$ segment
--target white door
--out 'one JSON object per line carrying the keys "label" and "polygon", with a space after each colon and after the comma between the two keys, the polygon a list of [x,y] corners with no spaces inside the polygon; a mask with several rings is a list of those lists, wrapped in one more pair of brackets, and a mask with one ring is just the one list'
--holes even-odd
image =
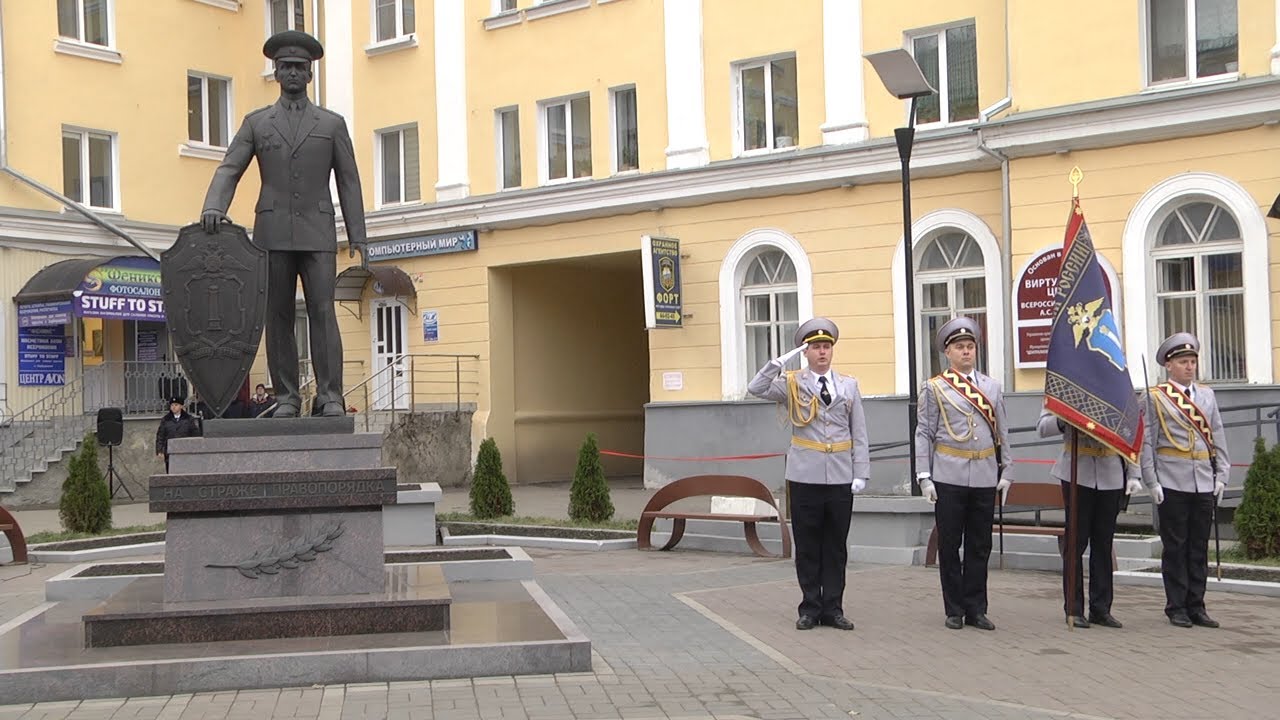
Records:
{"label": "white door", "polygon": [[375,374],[371,382],[373,408],[377,410],[405,410],[409,408],[410,391],[408,371],[409,363],[404,357],[407,347],[407,307],[395,300],[375,300],[371,302],[373,368],[371,374]]}

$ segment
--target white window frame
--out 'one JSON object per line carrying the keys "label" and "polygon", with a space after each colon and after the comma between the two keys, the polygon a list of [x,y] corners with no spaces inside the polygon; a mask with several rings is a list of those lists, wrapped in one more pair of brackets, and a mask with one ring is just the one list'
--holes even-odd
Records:
{"label": "white window frame", "polygon": [[[945,283],[947,287],[949,319],[959,316],[959,280],[980,278],[984,279],[984,291],[987,290],[985,280],[987,275],[984,254],[984,264],[977,267],[951,268],[939,270],[923,270],[919,268],[919,256],[912,276],[915,284],[915,306],[916,316],[914,320],[917,333],[917,369],[923,375],[929,369],[931,338],[925,337],[923,330],[923,285]],[[962,233],[978,246],[979,251],[983,252],[981,246],[973,236],[954,227],[948,227],[932,232],[921,240],[914,253],[918,255],[939,239],[941,235],[951,233]],[[983,337],[981,345],[978,370],[989,374],[991,362],[989,346],[990,338]],[[989,315],[992,298],[984,293],[984,305],[980,308],[962,308],[966,311],[980,310],[987,320],[988,334],[990,334]],[[997,297],[997,303],[1002,299]]]}
{"label": "white window frame", "polygon": [[805,251],[796,239],[783,231],[773,228],[759,228],[749,231],[737,240],[727,253],[721,265],[718,284],[720,309],[722,397],[725,400],[740,400],[746,397],[746,385],[760,368],[747,368],[745,362],[745,312],[739,299],[741,286],[750,264],[762,248],[782,250],[795,266],[798,313],[798,321],[802,323],[813,317],[813,292],[812,267]]}
{"label": "white window frame", "polygon": [[[1006,345],[1009,331],[1006,326],[999,241],[983,219],[967,211],[950,208],[935,211],[913,221],[912,255],[940,231],[953,231],[964,232],[974,239],[982,250],[986,283],[988,336],[986,343],[989,376],[1001,382],[1006,380]],[[894,351],[895,392],[901,394],[908,393],[907,338],[904,329],[910,323],[917,323],[917,318],[906,318],[906,287],[904,273],[904,243],[900,238],[890,267],[894,314]],[[921,366],[917,365],[917,377],[913,379],[918,387],[926,378],[919,376],[923,371]]]}
{"label": "white window frame", "polygon": [[417,29],[417,15],[418,8],[416,2],[414,7],[415,17],[415,31],[406,33],[404,29],[404,0],[392,0],[394,7],[395,26],[394,32],[389,38],[379,39],[378,14],[378,3],[386,0],[370,0],[370,9],[371,13],[370,28],[371,34],[370,38],[371,46],[378,46],[396,44],[403,44],[406,40],[416,37]]}
{"label": "white window frame", "polygon": [[[422,181],[421,162],[419,162],[419,198],[414,200],[405,200],[406,176],[406,156],[403,131],[407,129],[419,130],[417,123],[407,123],[399,125],[380,129],[375,132],[374,144],[375,180],[375,208],[394,207],[420,204],[422,200],[421,185]],[[395,202],[384,202],[383,147],[384,138],[391,134],[397,134],[400,139],[399,167],[400,179],[400,200]],[[419,131],[418,140],[420,154],[422,137]]]}
{"label": "white window frame", "polygon": [[[64,125],[60,130],[60,139],[67,134],[77,134],[80,138],[79,154],[81,183],[79,204],[95,210],[121,213],[119,146],[118,133],[84,127]],[[111,153],[111,195],[112,205],[108,206],[91,205],[89,141],[90,136],[106,137],[109,141]]]}
{"label": "white window frame", "polygon": [[[287,30],[297,30],[306,31],[306,13],[305,6],[306,0],[287,0]],[[268,38],[273,34],[272,19],[272,8],[273,0],[262,0],[264,13],[264,38]],[[266,58],[262,76],[270,80],[274,80],[274,61]],[[303,9],[304,19],[303,27],[295,27],[295,20],[297,9],[300,5]]]}
{"label": "white window frame", "polygon": [[107,43],[101,44],[84,41],[85,24],[84,19],[84,0],[71,0],[76,3],[78,18],[77,37],[66,37],[57,32],[57,8],[55,3],[55,34],[54,51],[58,53],[118,64],[122,62],[122,55],[116,48],[115,0],[105,0],[104,10],[106,23]]}
{"label": "white window frame", "polygon": [[[914,40],[925,37],[938,36],[938,58],[939,66],[937,96],[939,103],[939,120],[932,122],[918,122],[916,128],[934,128],[946,126],[960,126],[977,123],[981,116],[981,99],[979,95],[978,113],[974,118],[952,121],[949,116],[949,75],[947,61],[947,42],[946,35],[948,30],[971,25],[975,27],[975,44],[976,42],[976,20],[971,18],[964,20],[926,28],[914,29],[905,33],[905,49],[914,57]],[[904,102],[904,111],[908,116],[910,112],[910,100]]]}
{"label": "white window frame", "polygon": [[[519,155],[521,182],[513,186],[506,186],[505,169],[505,162],[507,150],[505,143],[505,137],[503,125],[503,115],[513,111],[519,124],[519,106],[507,106],[496,109],[494,115],[495,128],[496,172],[496,186],[499,191],[516,190],[521,188],[523,183],[524,155]],[[518,132],[517,141],[517,151],[518,155],[520,139]]]}
{"label": "white window frame", "polygon": [[[791,146],[780,148],[774,147],[776,140],[774,136],[772,73],[767,69],[775,61],[788,59],[797,60],[797,115],[799,115],[799,67],[796,52],[787,52],[760,58],[732,63],[731,83],[733,95],[733,117],[734,157],[760,155],[778,152],[791,152],[798,148],[800,141],[799,137],[794,138]],[[766,147],[745,150],[743,91],[742,76],[744,71],[759,67],[765,68],[764,77],[766,89],[765,107],[766,113]]]}
{"label": "white window frame", "polygon": [[[1155,351],[1160,343],[1157,308],[1151,301],[1155,289],[1154,266],[1150,256],[1161,222],[1174,207],[1195,199],[1213,200],[1231,212],[1241,232],[1245,323],[1246,382],[1250,384],[1269,384],[1273,382],[1272,327],[1268,230],[1257,201],[1235,181],[1214,173],[1190,172],[1168,178],[1151,188],[1138,202],[1130,213],[1123,232],[1123,268],[1144,268],[1137,272],[1124,273],[1125,350],[1129,358],[1146,358],[1151,370],[1156,370]],[[1140,359],[1130,362],[1131,381],[1136,389],[1146,384]]]}
{"label": "white window frame", "polygon": [[[1243,286],[1225,291],[1205,288],[1207,258],[1224,255],[1238,255],[1243,264],[1244,254],[1240,241],[1152,248],[1148,270],[1152,282],[1153,298],[1151,320],[1155,328],[1161,328],[1160,313],[1164,299],[1192,299],[1195,322],[1195,333],[1201,344],[1200,353],[1199,378],[1206,382],[1226,384],[1238,384],[1246,381],[1248,369],[1246,356],[1246,378],[1232,379],[1210,376],[1208,358],[1212,357],[1215,338],[1204,330],[1210,325],[1208,314],[1209,298],[1216,296],[1240,296],[1243,305],[1244,290]],[[1192,263],[1194,276],[1197,286],[1195,290],[1160,293],[1156,271],[1159,260],[1186,259]],[[1203,198],[1185,197],[1179,202],[1170,204],[1162,213],[1156,227],[1161,225],[1180,207]],[[1247,339],[1250,329],[1245,325],[1242,352],[1247,346]],[[1193,328],[1179,328],[1190,332]],[[1219,206],[1221,212],[1228,212]],[[1159,239],[1153,236],[1153,243]]]}
{"label": "white window frame", "polygon": [[[571,104],[573,100],[584,98],[590,99],[590,93],[584,92],[538,102],[538,156],[540,185],[549,185],[587,181],[593,177],[595,169],[593,162],[591,172],[581,177],[574,177],[574,161],[572,109]],[[566,177],[551,179],[549,175],[549,155],[547,114],[549,109],[558,106],[565,107]],[[596,146],[595,138],[592,138],[592,154]]]}
{"label": "white window frame", "polygon": [[1151,55],[1152,43],[1150,28],[1150,0],[1141,0],[1139,21],[1141,61],[1141,87],[1148,91],[1166,90],[1189,85],[1199,85],[1233,81],[1239,78],[1240,46],[1239,48],[1240,28],[1239,2],[1237,2],[1237,70],[1224,73],[1200,77],[1196,75],[1196,58],[1197,52],[1194,41],[1196,34],[1195,7],[1200,0],[1186,0],[1186,38],[1188,51],[1185,60],[1185,77],[1158,81],[1152,79]]}
{"label": "white window frame", "polygon": [[[492,0],[491,15],[495,16],[507,13],[519,12],[519,0]],[[509,2],[512,7],[508,8],[502,7]]]}
{"label": "white window frame", "polygon": [[[638,96],[635,84],[630,84],[609,89],[610,122],[611,171],[613,175],[639,173],[639,138],[638,119],[639,115]],[[619,168],[621,151],[618,142],[618,115],[617,96],[619,92],[631,91],[635,98],[635,108],[636,112],[635,123],[637,130],[637,149],[636,168],[623,170]]]}
{"label": "white window frame", "polygon": [[[188,78],[199,78],[201,82],[202,140],[192,140],[188,138],[186,144],[189,148],[198,149],[225,151],[235,133],[233,122],[234,114],[233,81],[229,77],[190,70],[187,73]],[[227,87],[226,94],[227,105],[224,111],[224,119],[227,136],[227,144],[219,145],[209,142],[209,113],[205,111],[208,104],[208,85],[210,80],[225,82]]]}

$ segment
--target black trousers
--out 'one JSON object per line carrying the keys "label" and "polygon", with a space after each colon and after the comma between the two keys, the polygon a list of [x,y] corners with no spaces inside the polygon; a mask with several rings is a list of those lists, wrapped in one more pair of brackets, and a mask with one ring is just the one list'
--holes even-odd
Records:
{"label": "black trousers", "polygon": [[1165,501],[1157,506],[1160,523],[1160,534],[1163,546],[1161,567],[1167,602],[1165,612],[1170,616],[1179,611],[1191,614],[1205,611],[1204,597],[1206,588],[1208,568],[1208,544],[1212,528],[1214,497],[1212,493],[1191,493],[1164,488]]}
{"label": "black trousers", "polygon": [[[938,530],[938,562],[946,615],[970,617],[986,613],[988,608],[987,591],[988,563],[992,547],[992,528],[994,515],[995,487],[972,488],[934,481],[938,496],[935,508],[935,519]],[[962,544],[964,549],[963,561],[960,554]]]}
{"label": "black trousers", "polygon": [[798,614],[824,621],[843,614],[842,598],[845,586],[848,549],[848,534],[851,522],[852,500],[851,484],[823,485],[788,481],[797,578],[802,592],[802,600],[798,607]]}
{"label": "black trousers", "polygon": [[[1110,612],[1114,596],[1112,557],[1116,522],[1124,490],[1099,490],[1078,485],[1077,489],[1078,515],[1076,519],[1074,589],[1067,588],[1065,535],[1063,541],[1064,560],[1063,573],[1064,615],[1106,614]],[[1090,547],[1089,574],[1089,603],[1086,609],[1083,603],[1083,552]],[[1075,510],[1070,503],[1070,482],[1061,483],[1068,524]]]}
{"label": "black trousers", "polygon": [[314,407],[318,409],[330,402],[343,403],[342,391],[343,383],[342,345],[337,323],[334,302],[336,270],[336,252],[272,251],[268,257],[266,340],[268,363],[278,403],[301,410],[301,400],[298,353],[295,331],[297,281],[301,278],[307,311],[312,366],[316,379]]}

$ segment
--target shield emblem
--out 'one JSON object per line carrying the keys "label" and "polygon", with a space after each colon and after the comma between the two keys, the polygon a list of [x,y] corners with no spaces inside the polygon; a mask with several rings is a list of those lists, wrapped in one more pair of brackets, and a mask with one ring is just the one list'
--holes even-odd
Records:
{"label": "shield emblem", "polygon": [[257,354],[264,326],[266,300],[267,252],[251,242],[244,227],[222,222],[217,233],[207,234],[198,223],[182,227],[174,245],[161,254],[161,283],[165,301],[167,324],[180,363],[203,401],[220,417],[232,403],[245,379]]}
{"label": "shield emblem", "polygon": [[664,256],[659,259],[659,282],[664,291],[671,292],[675,285],[675,267],[673,258]]}

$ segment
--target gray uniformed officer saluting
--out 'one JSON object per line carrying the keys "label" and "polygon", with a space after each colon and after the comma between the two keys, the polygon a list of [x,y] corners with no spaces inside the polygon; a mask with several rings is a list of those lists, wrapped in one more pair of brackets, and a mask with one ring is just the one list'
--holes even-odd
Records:
{"label": "gray uniformed officer saluting", "polygon": [[1165,610],[1171,624],[1181,627],[1201,626],[1215,628],[1220,626],[1206,612],[1204,600],[1208,569],[1208,542],[1212,528],[1215,500],[1220,500],[1229,476],[1230,463],[1223,424],[1213,390],[1197,383],[1199,341],[1193,334],[1182,332],[1170,336],[1158,348],[1156,358],[1166,369],[1167,381],[1150,389],[1142,460],[1142,476],[1158,506],[1162,552],[1162,573],[1167,602]]}
{"label": "gray uniformed officer saluting", "polygon": [[[870,473],[868,442],[858,380],[831,370],[833,347],[839,336],[837,325],[825,318],[813,318],[800,326],[795,335],[796,349],[764,365],[747,387],[753,396],[786,404],[792,428],[791,445],[786,458],[786,474],[791,502],[791,519],[795,542],[795,565],[802,596],[796,628],[805,631],[820,623],[844,630],[854,630],[854,623],[845,617],[842,604],[846,573],[848,534],[851,520],[852,494],[863,490]],[[808,363],[808,369],[783,373],[785,363],[802,351]]]}
{"label": "gray uniformed officer saluting", "polygon": [[[1042,412],[1038,421],[1038,430],[1041,437],[1064,436],[1064,446],[1049,475],[1060,482],[1068,517],[1077,512],[1076,528],[1074,588],[1067,588],[1065,568],[1063,581],[1064,611],[1076,628],[1088,628],[1092,623],[1120,629],[1122,625],[1110,612],[1114,596],[1112,557],[1116,522],[1123,496],[1141,490],[1140,470],[1109,447],[1068,425],[1047,410]],[[1072,438],[1079,433],[1076,456],[1077,508],[1072,507],[1070,499],[1071,457]],[[1083,552],[1090,549],[1088,618],[1084,601],[1082,570]]]}
{"label": "gray uniformed officer saluting", "polygon": [[[924,496],[936,503],[935,516],[938,533],[938,559],[947,628],[959,630],[966,624],[988,631],[996,628],[987,616],[987,569],[991,550],[995,495],[1000,491],[1002,504],[1011,482],[1008,434],[1001,383],[975,370],[979,331],[975,321],[961,316],[944,324],[937,333],[937,343],[946,356],[951,367],[926,382],[920,395],[915,447],[919,483]],[[964,545],[963,561],[959,552]]]}

